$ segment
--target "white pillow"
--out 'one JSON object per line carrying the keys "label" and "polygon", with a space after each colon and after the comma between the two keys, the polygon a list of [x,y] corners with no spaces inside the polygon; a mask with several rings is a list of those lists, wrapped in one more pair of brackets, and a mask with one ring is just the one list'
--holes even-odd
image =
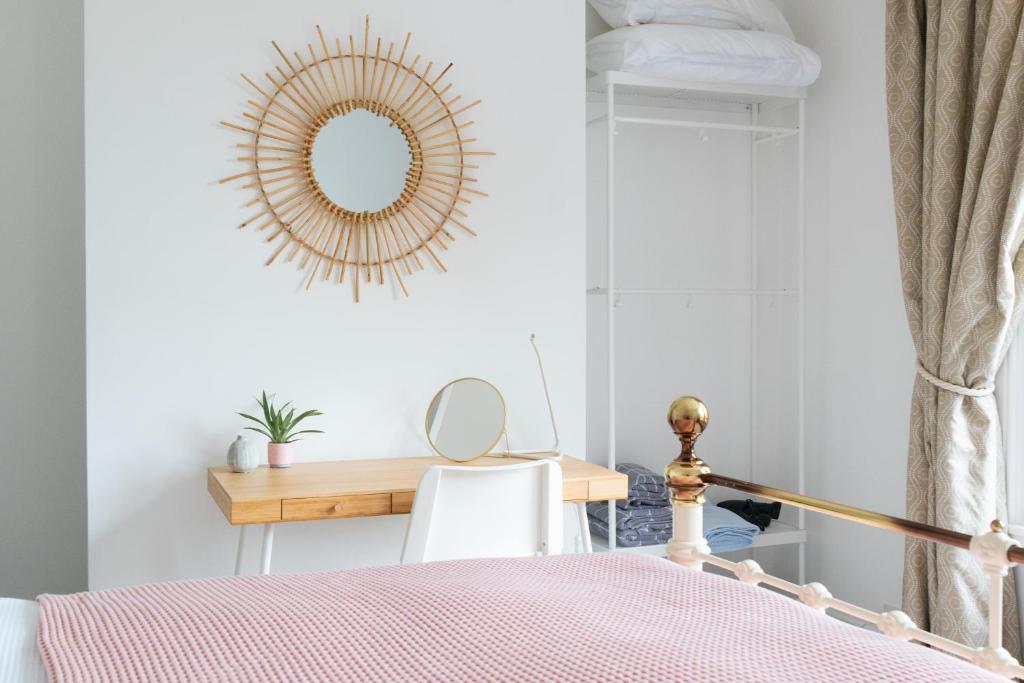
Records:
{"label": "white pillow", "polygon": [[22,683],[43,683],[49,680],[46,669],[36,644],[36,638],[39,619],[39,607],[35,601],[4,598],[0,598],[0,678],[5,681],[18,681]]}
{"label": "white pillow", "polygon": [[612,28],[652,23],[677,24],[714,28],[765,31],[794,39],[794,35],[787,21],[771,0],[589,0],[590,4]]}
{"label": "white pillow", "polygon": [[615,29],[594,38],[587,43],[587,68],[593,72],[624,71],[677,80],[742,84],[808,86],[817,79],[821,65],[819,56],[809,49],[781,36],[765,32],[717,29],[678,25],[649,24]]}

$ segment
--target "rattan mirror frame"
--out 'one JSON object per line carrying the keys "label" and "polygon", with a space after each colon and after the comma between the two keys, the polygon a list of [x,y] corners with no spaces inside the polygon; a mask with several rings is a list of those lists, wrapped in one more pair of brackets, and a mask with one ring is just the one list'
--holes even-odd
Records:
{"label": "rattan mirror frame", "polygon": [[[432,60],[424,68],[419,54],[406,64],[411,33],[407,33],[396,59],[394,41],[382,52],[382,39],[377,37],[371,50],[369,16],[365,19],[362,51],[357,50],[355,37],[349,34],[346,47],[339,36],[331,43],[317,25],[318,48],[307,42],[308,57],[295,50],[290,58],[273,40],[272,45],[283,62],[264,74],[268,85],[261,86],[244,74],[240,75],[260,98],[246,100],[251,110],[242,111],[243,124],[221,121],[224,126],[249,135],[248,141],[235,146],[245,151],[235,159],[248,165],[247,170],[221,179],[220,184],[241,181],[241,188],[257,192],[245,207],[262,206],[259,212],[245,219],[238,227],[270,232],[264,241],[277,244],[264,265],[270,266],[291,246],[283,262],[297,261],[298,269],[308,272],[306,290],[318,279],[343,283],[350,270],[355,302],[360,301],[360,284],[385,284],[385,272],[405,297],[409,294],[403,278],[423,269],[426,259],[442,272],[447,270],[439,256],[456,239],[448,224],[471,236],[478,234],[465,223],[470,196],[488,196],[474,186],[478,179],[467,174],[479,166],[467,159],[494,153],[466,148],[477,140],[463,134],[475,121],[457,119],[482,101],[463,104],[460,94],[446,99],[453,84],[440,85],[452,67],[451,63],[436,72]],[[351,211],[329,199],[313,174],[312,151],[318,132],[329,120],[360,107],[390,119],[406,138],[412,156],[403,191],[392,204],[378,211]]]}

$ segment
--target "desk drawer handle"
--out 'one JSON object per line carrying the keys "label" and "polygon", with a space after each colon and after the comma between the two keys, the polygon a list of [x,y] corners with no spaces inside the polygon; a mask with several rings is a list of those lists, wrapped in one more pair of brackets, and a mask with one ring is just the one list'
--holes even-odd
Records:
{"label": "desk drawer handle", "polygon": [[333,512],[338,513],[342,512],[342,507],[341,503],[336,503],[332,508]]}

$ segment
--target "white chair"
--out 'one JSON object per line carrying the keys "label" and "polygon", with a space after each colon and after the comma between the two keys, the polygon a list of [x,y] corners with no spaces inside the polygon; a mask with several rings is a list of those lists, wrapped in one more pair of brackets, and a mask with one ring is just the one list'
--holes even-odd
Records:
{"label": "white chair", "polygon": [[560,554],[563,542],[562,475],[559,463],[548,460],[539,460],[514,465],[478,467],[468,466],[434,466],[424,473],[416,493],[402,555],[402,563],[477,558]]}

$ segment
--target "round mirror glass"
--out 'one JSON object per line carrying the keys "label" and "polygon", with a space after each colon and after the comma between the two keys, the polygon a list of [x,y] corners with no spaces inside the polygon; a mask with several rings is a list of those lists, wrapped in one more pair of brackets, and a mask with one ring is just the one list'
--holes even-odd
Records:
{"label": "round mirror glass", "polygon": [[314,176],[326,196],[337,205],[352,212],[377,211],[385,208],[398,199],[404,187],[411,160],[411,154],[407,140],[399,128],[388,117],[375,114],[366,109],[357,108],[345,114],[332,118],[319,131],[312,146],[311,160]]}
{"label": "round mirror glass", "polygon": [[428,408],[426,419],[426,432],[431,445],[438,454],[453,461],[464,462],[486,454],[494,448],[504,431],[506,414],[504,399],[496,387],[486,381],[474,378],[463,378],[449,383],[435,395]]}

